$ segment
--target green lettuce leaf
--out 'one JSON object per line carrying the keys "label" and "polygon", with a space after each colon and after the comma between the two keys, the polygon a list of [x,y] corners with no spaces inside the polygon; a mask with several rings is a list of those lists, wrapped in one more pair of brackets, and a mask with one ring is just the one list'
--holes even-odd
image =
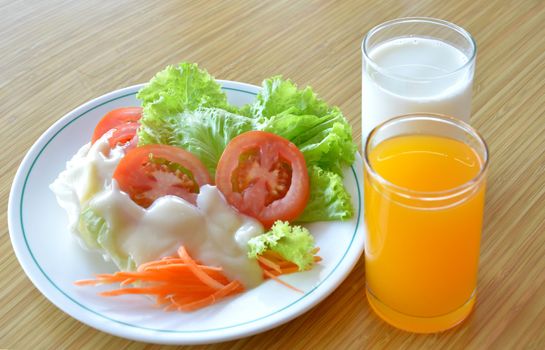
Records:
{"label": "green lettuce leaf", "polygon": [[253,238],[248,241],[248,246],[249,250],[248,255],[251,258],[255,258],[269,249],[278,253],[287,260],[293,262],[298,266],[300,271],[311,269],[314,262],[313,260],[314,238],[306,228],[299,226],[290,226],[289,222],[276,221],[269,231],[263,234]]}
{"label": "green lettuce leaf", "polygon": [[324,170],[314,165],[309,168],[310,188],[310,193],[309,200],[302,214],[297,218],[297,222],[331,221],[340,220],[346,220],[351,218],[354,213],[350,195],[346,190],[343,183],[343,178],[339,175],[331,171]]}
{"label": "green lettuce leaf", "polygon": [[209,171],[212,177],[214,177],[217,164],[225,148],[232,138],[244,132],[252,130],[255,128],[253,119],[228,112],[222,109],[214,108],[200,108],[194,111],[189,111],[176,115],[165,117],[161,117],[160,123],[153,123],[160,126],[149,131],[144,139],[140,139],[139,144],[158,143],[176,146],[180,147],[192,153],[200,159]]}
{"label": "green lettuce leaf", "polygon": [[338,174],[342,174],[342,169],[347,165],[351,165],[354,161],[356,146],[352,139],[352,131],[350,126],[338,108],[334,107],[327,113],[322,116],[312,115],[295,115],[293,107],[268,119],[261,124],[260,128],[265,131],[271,132],[281,136],[289,140],[296,145],[303,154],[308,166],[316,165],[325,170],[333,171]]}
{"label": "green lettuce leaf", "polygon": [[228,106],[227,99],[225,93],[221,91],[221,86],[206,70],[200,69],[196,63],[182,62],[176,66],[168,66],[153,77],[147,85],[138,92],[137,97],[141,101],[144,108],[149,107],[152,112],[159,112],[163,115],[177,114],[186,110],[193,110],[199,107],[217,107],[224,108]]}
{"label": "green lettuce leaf", "polygon": [[120,270],[127,271],[131,271],[136,269],[136,265],[132,258],[120,252],[117,246],[115,236],[104,218],[99,215],[90,207],[86,207],[80,214],[78,230],[82,239],[87,246],[92,249],[98,249],[107,257],[115,263]]}
{"label": "green lettuce leaf", "polygon": [[78,226],[78,230],[82,239],[87,246],[92,249],[96,249],[100,248],[98,241],[99,235],[103,235],[108,229],[107,225],[104,219],[96,214],[90,207],[86,207],[80,214]]}
{"label": "green lettuce leaf", "polygon": [[147,85],[138,92],[137,98],[141,100],[143,109],[143,115],[141,119],[141,126],[138,133],[140,143],[144,144],[153,143],[164,143],[168,141],[169,124],[163,125],[163,121],[186,111],[191,111],[201,107],[216,107],[228,110],[237,110],[228,104],[226,96],[222,91],[220,85],[213,77],[193,63],[183,62],[176,66],[169,66],[155,75]]}
{"label": "green lettuce leaf", "polygon": [[280,76],[275,76],[263,81],[261,90],[251,108],[252,115],[256,117],[271,117],[289,109],[293,115],[310,115],[322,116],[328,113],[330,107],[323,100],[319,99],[309,86],[300,91],[295,84],[289,80],[285,80]]}

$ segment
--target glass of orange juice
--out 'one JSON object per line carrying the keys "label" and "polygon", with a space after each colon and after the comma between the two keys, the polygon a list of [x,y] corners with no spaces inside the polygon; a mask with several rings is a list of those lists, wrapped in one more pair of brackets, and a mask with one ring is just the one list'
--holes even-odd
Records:
{"label": "glass of orange juice", "polygon": [[480,240],[482,225],[486,176],[488,165],[488,150],[485,142],[475,129],[464,122],[451,117],[435,114],[411,114],[389,120],[374,129],[367,140],[364,152],[364,168],[366,242],[365,253],[367,298],[374,311],[385,321],[401,329],[421,333],[438,332],[452,327],[464,320],[471,311],[475,301]]}

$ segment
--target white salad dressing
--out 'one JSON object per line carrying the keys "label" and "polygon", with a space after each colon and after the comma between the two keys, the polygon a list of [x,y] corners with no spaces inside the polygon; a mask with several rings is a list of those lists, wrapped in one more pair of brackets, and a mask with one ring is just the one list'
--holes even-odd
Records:
{"label": "white salad dressing", "polygon": [[74,234],[78,235],[77,229],[80,213],[83,205],[89,201],[97,192],[101,191],[112,182],[112,176],[117,165],[125,153],[120,146],[110,149],[108,139],[113,134],[113,130],[106,133],[93,144],[89,143],[80,148],[76,154],[67,162],[66,169],[60,173],[58,177],[50,186],[50,188],[56,196],[58,204],[67,211],[69,222],[69,228]]}
{"label": "white salad dressing", "polygon": [[248,258],[247,243],[250,238],[263,233],[263,228],[257,220],[240,214],[228,204],[215,186],[207,185],[201,187],[196,206],[176,196],[168,196],[160,197],[147,209],[141,207],[132,201],[128,195],[118,189],[115,180],[111,186],[95,196],[89,203],[90,207],[108,222],[110,228],[115,234],[119,254],[129,256],[137,265],[163,257],[175,255],[179,246],[184,245],[193,257],[208,265],[223,267],[226,276],[240,281],[247,287],[254,287],[262,281],[262,272],[257,262]]}
{"label": "white salad dressing", "polygon": [[[78,223],[80,211],[87,206],[106,221],[111,235],[116,254],[128,257],[137,265],[166,256],[175,255],[179,246],[184,245],[193,257],[207,265],[222,267],[226,276],[231,279],[237,279],[248,288],[254,287],[263,281],[262,272],[256,260],[248,258],[247,242],[251,238],[263,233],[263,226],[256,220],[239,213],[226,202],[222,194],[215,186],[207,185],[201,187],[196,206],[176,196],[165,196],[158,199],[148,208],[142,208],[132,201],[128,195],[120,190],[112,175],[123,154],[123,149],[115,149],[105,156],[109,148],[106,135],[91,146],[85,145],[67,164],[67,169],[63,171],[50,187],[56,195],[58,203],[68,212],[71,229],[78,235]],[[108,258],[108,251],[102,250],[103,255]]]}

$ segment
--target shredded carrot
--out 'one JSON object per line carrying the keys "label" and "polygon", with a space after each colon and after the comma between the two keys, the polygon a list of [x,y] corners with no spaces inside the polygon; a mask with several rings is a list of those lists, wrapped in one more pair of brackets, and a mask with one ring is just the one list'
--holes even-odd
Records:
{"label": "shredded carrot", "polygon": [[218,300],[230,295],[235,294],[243,290],[242,285],[236,280],[231,282],[225,286],[221,289],[210,295],[205,298],[198,300],[181,304],[178,305],[179,310],[186,311],[193,311],[197,309],[205,307],[214,304]]}
{"label": "shredded carrot", "polygon": [[124,286],[135,283],[138,280],[134,278],[128,278],[126,279],[121,282],[120,281],[120,286]]}
{"label": "shredded carrot", "polygon": [[224,284],[223,284],[209,276],[208,274],[201,269],[189,255],[183,246],[179,246],[178,253],[181,259],[182,258],[189,267],[196,277],[200,279],[203,283],[215,289],[220,289],[224,287]]}
{"label": "shredded carrot", "polygon": [[268,271],[278,276],[279,275],[289,274],[292,273],[299,272],[299,268],[296,266],[288,266],[290,267],[286,267],[282,268],[280,273],[276,272],[277,271],[272,270]]}
{"label": "shredded carrot", "polygon": [[271,268],[276,271],[280,274],[282,274],[282,272],[281,268],[278,264],[271,260],[270,260],[263,256],[258,256],[257,259],[259,262],[266,266]]}
{"label": "shredded carrot", "polygon": [[[140,265],[135,272],[121,271],[110,274],[97,274],[94,279],[76,281],[75,285],[82,286],[118,283],[122,288],[101,292],[100,295],[107,297],[135,294],[143,294],[155,296],[157,305],[167,311],[172,311],[176,310],[190,312],[211,305],[227,297],[243,292],[245,287],[237,280],[231,281],[222,273],[222,268],[202,265],[198,263],[190,256],[185,247],[181,246],[178,250],[178,257],[166,257],[159,260],[145,263]],[[303,293],[303,291],[278,278],[278,276],[299,271],[299,267],[276,252],[268,250],[257,258],[265,276],[295,291]],[[318,255],[313,257],[314,263],[322,260]],[[315,248],[311,253],[316,254],[320,248]],[[137,285],[126,288],[130,285]]]}
{"label": "shredded carrot", "polygon": [[[262,269],[270,272],[274,272],[278,275],[293,273],[299,271],[298,266],[294,263],[283,258],[279,253],[270,250],[266,250],[262,255],[258,256],[258,261]],[[323,259],[318,256],[314,256],[313,259],[314,262],[319,262]],[[318,252],[319,248],[315,247],[312,252]]]}
{"label": "shredded carrot", "polygon": [[266,270],[264,270],[264,274],[268,277],[285,286],[295,291],[302,293],[304,293],[303,291],[295,287],[280,279],[272,273]]}
{"label": "shredded carrot", "polygon": [[78,280],[73,283],[78,286],[95,285],[101,283],[96,280]]}
{"label": "shredded carrot", "polygon": [[193,311],[213,304],[227,297],[243,292],[245,287],[237,280],[231,281],[223,274],[221,268],[201,265],[191,258],[191,257],[183,246],[178,249],[178,257],[168,257],[145,263],[139,266],[135,272],[121,271],[111,274],[97,274],[95,279],[75,281],[76,285],[80,286],[119,283],[121,287],[137,284],[136,286],[116,289],[99,293],[100,295],[108,297],[132,294],[143,294],[155,296],[157,305],[162,306],[166,305],[165,310]]}
{"label": "shredded carrot", "polygon": [[174,293],[180,293],[189,292],[197,294],[201,293],[204,294],[209,294],[215,292],[206,286],[186,286],[182,287],[164,286],[160,286],[158,287],[144,287],[140,288],[136,287],[128,288],[122,288],[114,290],[107,291],[100,293],[100,295],[107,296],[114,296],[128,294],[140,294],[163,295],[170,295]]}
{"label": "shredded carrot", "polygon": [[[185,260],[180,258],[162,258],[161,260],[153,261],[142,264],[138,267],[137,271],[143,271],[150,268],[161,268],[161,266],[172,266],[173,264],[177,264],[184,265]],[[222,267],[213,267],[211,266],[197,265],[201,268],[207,271],[222,271]]]}
{"label": "shredded carrot", "polygon": [[272,259],[275,259],[283,261],[288,261],[284,259],[283,256],[276,252],[271,250],[267,250],[262,254]]}
{"label": "shredded carrot", "polygon": [[[263,271],[264,276],[272,279],[286,286],[291,289],[302,293],[303,292],[299,289],[278,278],[278,276],[286,274],[294,273],[300,271],[298,266],[294,263],[285,259],[282,255],[276,252],[271,250],[266,250],[263,254],[259,255],[257,259]],[[313,260],[314,262],[318,262],[322,260],[322,258],[318,256],[314,255]],[[312,250],[312,254],[316,254],[320,249],[317,247]]]}

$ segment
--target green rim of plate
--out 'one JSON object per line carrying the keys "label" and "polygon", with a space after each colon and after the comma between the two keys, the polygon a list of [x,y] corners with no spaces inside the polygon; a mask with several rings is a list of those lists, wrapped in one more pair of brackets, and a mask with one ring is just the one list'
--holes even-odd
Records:
{"label": "green rim of plate", "polygon": [[[61,127],[45,144],[40,150],[32,162],[30,167],[25,177],[22,189],[19,212],[21,228],[25,244],[32,259],[45,278],[50,282],[52,286],[67,298],[80,307],[89,312],[95,315],[115,323],[143,330],[167,333],[199,333],[214,332],[237,327],[260,321],[266,318],[268,318],[285,310],[300,302],[317,289],[333,274],[345,258],[353,243],[357,233],[360,222],[361,210],[361,199],[360,186],[355,169],[352,164],[351,168],[356,184],[358,196],[358,209],[356,225],[350,242],[346,250],[340,260],[330,273],[313,288],[298,299],[284,307],[269,314],[256,319],[228,326],[216,328],[199,330],[180,330],[158,329],[136,325],[115,319],[102,314],[79,302],[58,286],[49,276],[44,270],[35,257],[27,239],[23,217],[23,205],[26,186],[30,175],[35,164],[43,152],[52,141],[68,126],[86,114],[110,102],[136,94],[138,92],[132,92],[108,100],[90,108],[84,111]],[[244,90],[226,87],[222,87],[222,90],[227,90],[245,93],[255,96],[256,93]]]}

